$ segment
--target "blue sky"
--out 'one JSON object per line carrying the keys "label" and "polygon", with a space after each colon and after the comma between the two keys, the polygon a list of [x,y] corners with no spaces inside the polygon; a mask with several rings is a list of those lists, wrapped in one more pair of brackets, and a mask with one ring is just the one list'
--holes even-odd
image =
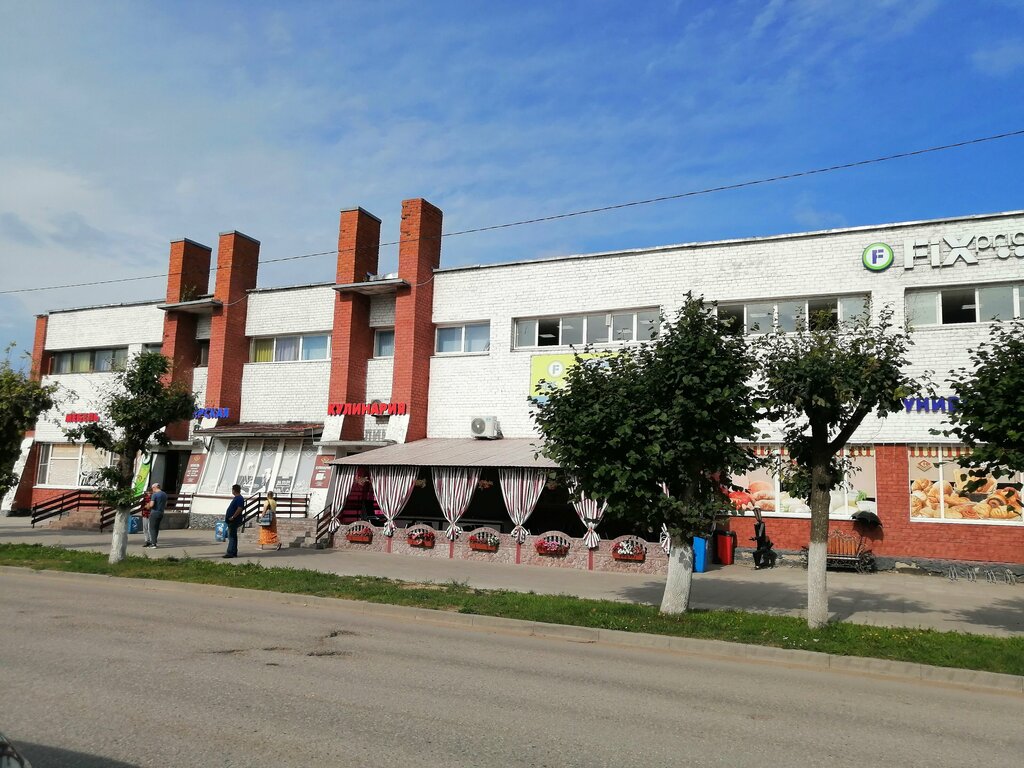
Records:
{"label": "blue sky", "polygon": [[[236,228],[261,240],[265,260],[336,248],[338,209],[360,205],[384,219],[383,240],[396,240],[401,199],[422,196],[441,207],[452,231],[709,187],[1024,128],[1024,0],[736,0],[732,2],[590,2],[571,3],[387,2],[3,3],[0,13],[0,291],[165,271],[169,241],[182,236],[215,246],[217,232]],[[445,240],[441,263],[447,266],[1023,208],[1024,137],[768,186]],[[109,286],[0,295],[0,338],[30,349],[34,314],[50,309],[161,297],[163,279]],[[334,260],[326,256],[261,269],[261,286],[332,280]],[[394,268],[397,251],[382,249],[381,268]]]}

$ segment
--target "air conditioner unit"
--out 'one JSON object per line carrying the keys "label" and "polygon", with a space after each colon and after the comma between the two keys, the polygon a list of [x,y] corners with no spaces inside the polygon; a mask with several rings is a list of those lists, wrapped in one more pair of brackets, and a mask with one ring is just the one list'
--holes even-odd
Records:
{"label": "air conditioner unit", "polygon": [[502,437],[497,417],[494,416],[474,417],[471,422],[471,432],[472,436],[483,439],[497,439]]}

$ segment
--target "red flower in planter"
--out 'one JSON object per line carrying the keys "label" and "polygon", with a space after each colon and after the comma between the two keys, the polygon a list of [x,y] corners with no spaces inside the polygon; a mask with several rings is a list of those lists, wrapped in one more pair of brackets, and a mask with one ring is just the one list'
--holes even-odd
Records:
{"label": "red flower in planter", "polygon": [[568,554],[569,550],[568,544],[560,540],[552,538],[539,539],[535,544],[536,551],[541,555],[546,556],[564,556]]}

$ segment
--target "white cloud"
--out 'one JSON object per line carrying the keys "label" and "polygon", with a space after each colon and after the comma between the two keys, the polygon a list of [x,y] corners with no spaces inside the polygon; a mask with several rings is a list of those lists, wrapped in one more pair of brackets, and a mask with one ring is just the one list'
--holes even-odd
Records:
{"label": "white cloud", "polygon": [[1024,38],[1009,39],[975,51],[972,55],[972,61],[976,69],[984,74],[1001,77],[1012,74],[1019,70],[1024,68]]}

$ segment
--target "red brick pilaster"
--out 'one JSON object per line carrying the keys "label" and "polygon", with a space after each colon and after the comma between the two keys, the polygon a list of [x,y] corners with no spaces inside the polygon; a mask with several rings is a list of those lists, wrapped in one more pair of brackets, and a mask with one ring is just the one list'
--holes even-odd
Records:
{"label": "red brick pilaster", "polygon": [[230,408],[230,416],[224,422],[237,424],[240,414],[242,372],[250,354],[246,336],[247,291],[256,286],[260,242],[243,234],[233,231],[220,234],[219,240],[214,298],[223,303],[212,315],[208,374],[205,406],[210,407]]}
{"label": "red brick pilaster", "polygon": [[[184,238],[171,243],[170,248],[166,304],[175,304],[196,299],[208,292],[211,248]],[[168,381],[180,382],[191,389],[193,381],[193,372],[198,353],[198,345],[196,340],[197,314],[170,311],[165,314],[162,353],[172,361]],[[173,440],[185,440],[188,436],[188,422],[178,422],[167,427],[167,436]]]}
{"label": "red brick pilaster", "polygon": [[41,381],[42,377],[49,374],[51,354],[45,350],[48,321],[48,315],[37,315],[36,320],[35,332],[30,373],[31,379],[37,382]]}
{"label": "red brick pilaster", "polygon": [[[373,333],[369,326],[370,297],[352,293],[339,293],[335,302],[332,338],[332,362],[329,389],[329,402],[364,402],[366,395],[367,362],[373,353]],[[378,265],[381,220],[362,209],[343,210],[340,216],[336,281],[338,285],[364,281],[367,274],[376,274]],[[343,424],[342,437],[349,440],[360,440],[363,433],[363,416],[346,416]]]}
{"label": "red brick pilaster", "polygon": [[409,423],[406,440],[411,441],[425,438],[427,433],[427,409],[429,393],[429,368],[434,346],[433,301],[433,271],[439,266],[443,215],[439,209],[423,199],[403,200],[399,253],[399,277],[410,284],[409,288],[400,289],[396,297],[395,320],[395,349],[392,401],[408,403]]}

